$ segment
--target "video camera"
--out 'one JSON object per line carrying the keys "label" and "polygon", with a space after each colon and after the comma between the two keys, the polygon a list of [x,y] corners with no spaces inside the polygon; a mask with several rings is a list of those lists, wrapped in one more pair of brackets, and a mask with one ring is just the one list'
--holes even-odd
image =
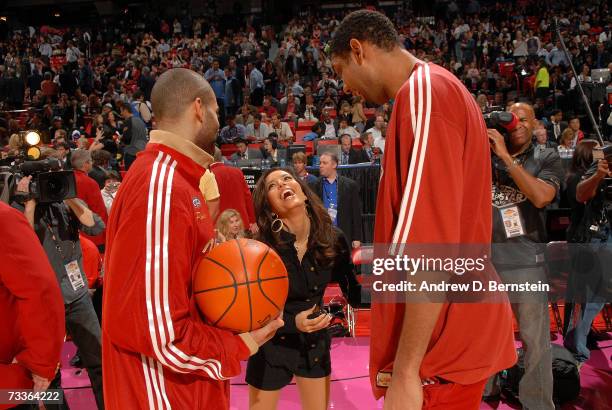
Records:
{"label": "video camera", "polygon": [[497,129],[501,134],[509,133],[513,131],[518,127],[519,121],[518,117],[513,113],[505,111],[490,111],[492,112],[484,113],[484,117],[487,129]]}
{"label": "video camera", "polygon": [[[9,203],[13,200],[20,202],[24,202],[30,199],[34,199],[39,203],[45,203],[60,202],[67,199],[76,197],[76,182],[73,171],[66,171],[62,170],[60,161],[54,158],[46,158],[48,159],[37,161],[24,161],[16,164],[11,167],[0,167],[0,191],[2,200]],[[17,191],[17,185],[21,179],[27,176],[32,176],[29,186],[29,193],[25,193]]]}

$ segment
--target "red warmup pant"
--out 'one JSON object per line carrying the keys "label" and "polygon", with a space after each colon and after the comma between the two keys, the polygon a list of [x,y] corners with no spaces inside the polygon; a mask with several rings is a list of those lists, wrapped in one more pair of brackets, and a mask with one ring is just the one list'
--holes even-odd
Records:
{"label": "red warmup pant", "polygon": [[423,387],[423,410],[478,410],[480,407],[481,399],[487,379],[470,385],[462,385],[454,383],[429,385]]}

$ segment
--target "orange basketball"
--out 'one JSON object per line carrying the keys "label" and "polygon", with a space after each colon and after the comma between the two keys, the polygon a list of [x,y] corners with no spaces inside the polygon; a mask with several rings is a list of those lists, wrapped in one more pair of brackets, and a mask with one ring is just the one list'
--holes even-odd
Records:
{"label": "orange basketball", "polygon": [[208,322],[215,326],[237,332],[247,332],[263,327],[266,323],[282,311],[288,294],[288,275],[283,262],[276,252],[265,244],[258,241],[240,238],[222,243],[202,258],[195,274],[194,293],[198,307]]}

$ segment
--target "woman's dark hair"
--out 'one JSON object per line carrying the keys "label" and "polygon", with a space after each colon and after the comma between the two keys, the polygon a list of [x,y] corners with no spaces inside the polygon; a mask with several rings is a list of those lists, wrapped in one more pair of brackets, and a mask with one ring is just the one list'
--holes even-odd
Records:
{"label": "woman's dark hair", "polygon": [[267,199],[266,180],[271,173],[278,171],[284,171],[290,174],[293,178],[300,186],[306,197],[306,211],[310,219],[310,232],[308,244],[308,249],[313,249],[316,261],[321,266],[330,266],[333,262],[336,255],[335,244],[335,234],[331,219],[318,196],[309,188],[307,184],[298,177],[292,169],[288,168],[276,168],[265,171],[259,180],[253,192],[253,198],[259,231],[257,239],[272,246],[288,246],[281,239],[280,234],[272,231],[273,212]]}
{"label": "woman's dark hair", "polygon": [[597,141],[593,140],[586,139],[581,141],[576,145],[573,156],[572,161],[569,172],[570,174],[583,173],[588,170],[593,162],[593,148],[597,145]]}
{"label": "woman's dark hair", "polygon": [[264,140],[269,140],[271,144],[273,149],[276,150],[278,147],[278,138],[276,133],[275,132],[271,132]]}

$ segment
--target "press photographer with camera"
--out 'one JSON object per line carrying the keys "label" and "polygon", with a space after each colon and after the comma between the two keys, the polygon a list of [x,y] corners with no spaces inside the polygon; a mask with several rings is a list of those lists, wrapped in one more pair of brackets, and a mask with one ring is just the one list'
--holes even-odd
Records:
{"label": "press photographer with camera", "polygon": [[609,265],[612,261],[612,173],[609,166],[612,161],[612,145],[603,147],[595,146],[592,150],[592,164],[576,187],[575,196],[577,202],[584,205],[582,214],[580,219],[572,222],[573,229],[571,238],[573,242],[589,244],[573,254],[572,273],[579,278],[572,283],[572,290],[577,296],[577,302],[583,302],[580,311],[575,320],[571,321],[564,339],[564,346],[573,353],[578,362],[583,363],[589,359],[590,353],[587,342],[587,338],[593,321],[605,305],[607,299],[606,292],[610,287],[611,281],[609,273]]}
{"label": "press photographer with camera", "polygon": [[[544,245],[546,238],[544,207],[555,199],[563,176],[563,171],[557,150],[550,148],[539,150],[537,155],[532,139],[536,121],[533,107],[525,103],[518,103],[511,106],[509,110],[516,117],[511,125],[506,124],[507,133],[505,137],[488,122],[488,135],[491,143],[493,184],[493,238],[494,246],[493,261],[500,276],[505,283],[516,283],[546,281],[546,275],[543,266]],[[553,399],[552,355],[549,328],[550,322],[546,295],[511,294],[512,307],[518,323],[525,352],[526,369],[519,386],[519,400],[525,408],[554,410]],[[487,385],[486,396],[495,396],[500,393],[495,377]]]}
{"label": "press photographer with camera", "polygon": [[[98,408],[104,409],[102,388],[100,326],[88,292],[87,279],[84,273],[82,251],[79,238],[79,231],[89,235],[98,235],[106,228],[100,216],[94,213],[80,200],[74,197],[75,190],[64,189],[65,196],[50,199],[42,196],[36,190],[32,190],[32,181],[38,176],[34,173],[22,177],[17,181],[11,205],[22,212],[34,230],[47,255],[59,283],[64,301],[66,329],[76,345],[91,382]],[[59,385],[61,377],[59,371],[51,386]],[[52,155],[49,150],[44,155]],[[42,161],[31,161],[35,163]]]}

